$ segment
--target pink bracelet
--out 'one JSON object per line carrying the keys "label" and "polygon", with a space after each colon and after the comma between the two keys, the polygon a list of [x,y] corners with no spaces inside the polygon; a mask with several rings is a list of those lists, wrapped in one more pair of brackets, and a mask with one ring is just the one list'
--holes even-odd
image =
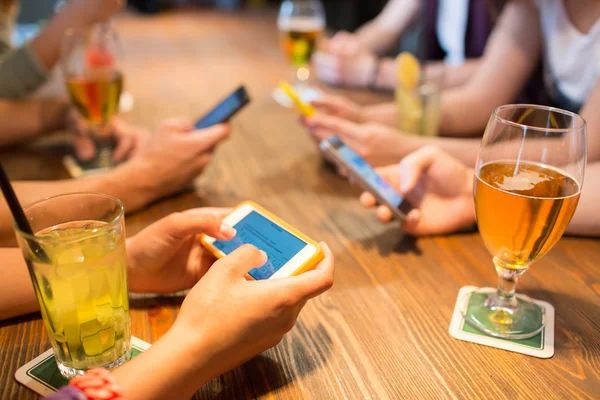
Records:
{"label": "pink bracelet", "polygon": [[69,386],[77,388],[86,396],[88,400],[126,400],[125,396],[118,386],[115,378],[106,370],[102,368],[98,368],[87,371],[84,375],[75,377],[69,382]]}

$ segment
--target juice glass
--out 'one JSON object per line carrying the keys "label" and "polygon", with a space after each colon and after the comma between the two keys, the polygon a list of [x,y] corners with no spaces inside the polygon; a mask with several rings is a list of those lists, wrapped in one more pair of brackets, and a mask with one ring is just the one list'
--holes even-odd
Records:
{"label": "juice glass", "polygon": [[418,85],[412,88],[405,88],[399,83],[395,92],[399,115],[399,126],[400,130],[406,133],[414,134],[424,136],[437,136],[439,130],[441,119],[441,94],[443,89],[444,79],[444,73],[443,69],[430,69],[424,68],[421,72]]}
{"label": "juice glass", "polygon": [[130,329],[123,203],[116,198],[104,194],[84,193],[75,193],[48,198],[25,207],[24,212],[36,236],[22,232],[15,226],[16,236],[29,270],[35,292],[60,372],[67,377],[83,374],[86,370],[97,367],[114,368],[130,359]]}

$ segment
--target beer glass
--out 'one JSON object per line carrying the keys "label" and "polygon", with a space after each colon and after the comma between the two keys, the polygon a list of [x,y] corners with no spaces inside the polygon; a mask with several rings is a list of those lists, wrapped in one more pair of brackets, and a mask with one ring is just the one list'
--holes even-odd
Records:
{"label": "beer glass", "polygon": [[[90,193],[74,193],[45,199],[24,208],[25,214],[36,236],[21,231],[15,226],[17,239],[28,267],[46,330],[53,348],[59,371],[67,377],[83,374],[86,370],[98,367],[115,368],[130,359],[130,327],[123,203],[112,196]],[[36,248],[42,248],[47,257],[41,258],[31,249],[34,242]]]}
{"label": "beer glass", "polygon": [[300,97],[307,102],[307,94],[310,90],[307,84],[310,77],[310,64],[311,58],[317,46],[318,39],[322,35],[326,25],[325,14],[322,4],[319,0],[285,0],[281,5],[278,20],[278,27],[281,38],[281,46],[289,62],[294,66],[295,72],[295,89]]}
{"label": "beer glass", "polygon": [[63,42],[61,58],[61,65],[66,84],[72,103],[78,112],[90,124],[90,132],[87,132],[95,142],[96,148],[96,157],[92,160],[85,160],[93,168],[107,168],[113,166],[112,154],[116,143],[110,124],[113,116],[118,113],[121,94],[123,86],[123,77],[118,67],[117,60],[120,50],[120,46],[117,35],[109,23],[104,23],[86,31],[67,30]]}
{"label": "beer glass", "polygon": [[534,336],[542,330],[545,321],[544,310],[528,298],[514,293],[518,280],[527,270],[531,264],[539,260],[556,244],[563,234],[575,212],[581,191],[586,161],[586,121],[576,114],[554,108],[530,105],[509,105],[497,108],[488,122],[477,160],[474,189],[475,205],[479,230],[486,246],[492,255],[498,278],[498,290],[491,294],[483,290],[469,302],[469,306],[462,310],[465,320],[472,326],[492,336],[510,339],[523,339]]}
{"label": "beer glass", "polygon": [[513,339],[522,339],[534,336],[543,329],[545,318],[543,309],[526,297],[515,294],[517,282],[532,264],[544,256],[559,240],[565,231],[577,207],[582,187],[586,162],[586,121],[576,114],[555,108],[530,105],[509,105],[497,108],[490,119],[483,138],[476,166],[474,193],[477,221],[484,242],[491,254],[498,276],[498,290],[492,294],[482,290],[475,303],[471,300],[468,307],[462,310],[465,320],[474,327],[492,336]]}

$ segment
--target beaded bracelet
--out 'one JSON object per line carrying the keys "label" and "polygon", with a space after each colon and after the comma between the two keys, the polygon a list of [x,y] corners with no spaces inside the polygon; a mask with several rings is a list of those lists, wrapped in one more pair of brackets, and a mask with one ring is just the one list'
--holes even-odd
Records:
{"label": "beaded bracelet", "polygon": [[100,368],[87,371],[84,375],[73,378],[69,383],[69,385],[62,388],[54,394],[45,398],[45,400],[126,400],[122,392],[119,388],[114,377],[107,370]]}

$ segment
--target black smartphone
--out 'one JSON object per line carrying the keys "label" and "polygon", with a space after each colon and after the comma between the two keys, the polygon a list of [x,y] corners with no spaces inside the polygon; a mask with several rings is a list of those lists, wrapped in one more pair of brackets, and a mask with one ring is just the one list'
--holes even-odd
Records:
{"label": "black smartphone", "polygon": [[244,86],[240,86],[238,89],[222,101],[195,124],[195,130],[203,129],[221,123],[229,121],[234,115],[250,102],[250,98]]}
{"label": "black smartphone", "polygon": [[395,218],[401,220],[405,220],[407,215],[413,208],[407,200],[391,186],[363,159],[351,148],[345,144],[337,137],[332,137],[322,141],[320,145],[321,150],[327,158],[331,160],[339,167],[347,171],[349,175],[355,179],[361,186],[364,190],[372,194],[380,204],[385,205],[391,210]]}

